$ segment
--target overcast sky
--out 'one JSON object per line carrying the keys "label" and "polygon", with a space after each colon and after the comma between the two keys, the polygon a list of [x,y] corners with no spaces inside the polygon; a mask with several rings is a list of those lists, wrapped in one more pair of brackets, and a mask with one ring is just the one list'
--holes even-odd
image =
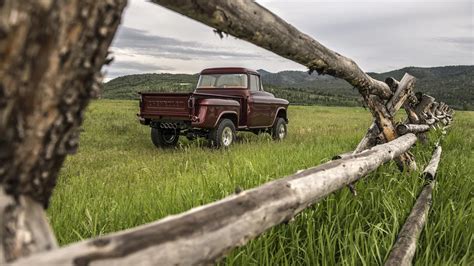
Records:
{"label": "overcast sky", "polygon": [[[366,71],[382,72],[409,66],[474,65],[474,0],[425,1],[421,0],[375,0],[371,1],[347,0],[259,0],[258,2],[300,30],[308,34],[329,48],[353,59]],[[305,70],[305,67],[275,55],[265,50],[230,36],[221,39],[213,32],[212,28],[144,0],[130,0],[124,17],[111,48],[116,59],[106,70],[106,79],[129,74],[146,73],[196,73],[205,67],[240,66],[277,72],[284,70]]]}

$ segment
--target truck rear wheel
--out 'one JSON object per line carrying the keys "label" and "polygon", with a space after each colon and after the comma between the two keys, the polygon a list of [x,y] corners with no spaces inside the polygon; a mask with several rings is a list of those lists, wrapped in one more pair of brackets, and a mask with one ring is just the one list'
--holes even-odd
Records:
{"label": "truck rear wheel", "polygon": [[271,129],[271,134],[273,139],[276,140],[283,140],[287,135],[287,124],[284,118],[278,117],[274,125]]}
{"label": "truck rear wheel", "polygon": [[151,131],[151,138],[154,145],[159,148],[167,148],[174,147],[177,145],[179,138],[179,131],[177,130],[169,129],[165,130],[160,128],[153,128],[152,126]]}
{"label": "truck rear wheel", "polygon": [[221,119],[217,127],[212,130],[209,137],[212,146],[219,148],[228,148],[235,141],[236,135],[236,131],[234,123],[231,120],[227,119]]}

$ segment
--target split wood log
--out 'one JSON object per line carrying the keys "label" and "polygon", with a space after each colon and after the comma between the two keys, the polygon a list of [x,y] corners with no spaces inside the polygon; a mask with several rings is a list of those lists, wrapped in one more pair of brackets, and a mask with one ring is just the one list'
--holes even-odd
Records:
{"label": "split wood log", "polygon": [[399,83],[395,78],[391,77],[387,77],[384,82],[388,85],[391,90],[391,91],[395,93],[399,85]]}
{"label": "split wood log", "polygon": [[358,66],[354,61],[327,48],[309,36],[303,33],[254,1],[238,0],[216,0],[202,1],[180,0],[151,0],[155,3],[203,23],[214,28],[219,32],[223,32],[247,41],[281,56],[306,66],[311,71],[316,71],[320,74],[328,74],[345,80],[358,89],[362,95],[376,94],[383,99],[391,98],[392,93],[388,86],[383,82],[372,78],[362,70]]}
{"label": "split wood log", "polygon": [[[428,117],[426,113],[431,105],[434,101],[433,97],[421,93],[417,93],[416,96],[418,102],[414,108],[412,104],[406,103],[404,104],[404,108],[407,114],[408,119],[407,119],[406,123],[415,124],[427,124]],[[427,135],[422,132],[418,132],[417,136],[422,143],[426,144],[428,143],[427,139]]]}
{"label": "split wood log", "polygon": [[412,261],[416,250],[416,243],[426,222],[432,199],[432,193],[435,183],[436,182],[432,182],[426,185],[425,185],[418,198],[410,214],[400,232],[397,241],[394,245],[384,266],[408,266],[412,265]]}
{"label": "split wood log", "polygon": [[423,173],[424,174],[424,178],[431,180],[433,180],[437,171],[437,170],[441,156],[442,149],[441,146],[437,146],[435,150],[429,163],[425,169]]}
{"label": "split wood log", "polygon": [[[375,118],[375,122],[378,128],[382,130],[383,137],[385,142],[391,141],[397,138],[396,132],[392,122],[391,115],[376,95],[371,95],[367,97],[367,103],[372,114]],[[416,170],[416,164],[412,157],[409,154],[405,153],[394,159],[397,164],[398,168],[402,171],[406,165],[410,168],[408,169]]]}
{"label": "split wood log", "polygon": [[[8,207],[1,209],[0,220],[2,235],[2,257],[0,261],[11,261],[18,257],[53,248],[55,244],[45,225],[43,208],[47,207],[60,168],[67,154],[74,153],[78,145],[79,127],[82,123],[84,111],[91,97],[98,91],[101,80],[101,69],[106,60],[108,50],[120,21],[122,11],[126,3],[125,0],[96,1],[92,0],[62,0],[30,1],[4,0],[0,3],[0,184],[12,202],[7,203]],[[38,233],[37,228],[43,228],[44,233]],[[29,219],[39,219],[30,223]]]}
{"label": "split wood log", "polygon": [[19,265],[89,265],[134,265],[146,263],[148,265],[188,265],[212,263],[235,247],[243,245],[250,239],[257,236],[273,226],[289,220],[307,207],[376,169],[382,164],[406,152],[416,141],[416,135],[407,134],[393,141],[360,153],[351,158],[328,162],[282,179],[276,180],[207,205],[195,208],[185,213],[168,217],[160,221],[121,232],[78,243],[48,252],[34,255],[17,261]]}
{"label": "split wood log", "polygon": [[415,110],[416,113],[420,119],[424,119],[425,118],[424,115],[429,109],[429,108],[435,100],[435,98],[431,96],[424,94],[422,94],[419,100],[419,103],[416,105]]}
{"label": "split wood log", "polygon": [[[413,94],[413,90],[416,79],[406,72],[403,77],[399,83],[397,83],[397,88],[395,92],[386,105],[389,113],[392,116],[398,111],[407,100],[409,96]],[[389,78],[385,80],[390,82],[388,84],[395,84],[395,79]]]}
{"label": "split wood log", "polygon": [[[388,140],[393,139],[394,133],[389,133],[386,131],[391,131],[390,125],[394,124],[393,123],[392,118],[399,109],[406,101],[409,96],[413,93],[413,89],[414,83],[416,79],[412,76],[407,73],[403,76],[401,83],[391,77],[387,78],[385,81],[392,91],[394,91],[394,95],[391,98],[386,105],[386,110],[385,114],[383,114],[383,109],[385,109],[380,103],[380,100],[375,99],[378,105],[371,108],[381,109],[382,114],[386,119],[379,117],[379,120],[382,119],[383,121],[378,121],[374,120],[373,124],[369,128],[366,134],[360,142],[354,152],[355,153],[362,151],[371,147],[377,144],[377,138],[379,138],[381,132],[380,128],[385,128],[385,134],[389,134]],[[374,98],[370,101],[374,102]]]}
{"label": "split wood log", "polygon": [[438,146],[433,153],[431,161],[425,169],[424,174],[425,177],[430,180],[428,184],[424,186],[411,212],[402,228],[385,264],[385,266],[407,266],[411,265],[416,249],[416,243],[427,220],[428,215],[432,200],[432,193],[435,183],[434,178],[440,160],[441,150],[442,152],[441,146]]}
{"label": "split wood log", "polygon": [[420,133],[428,131],[430,129],[429,125],[421,124],[398,124],[396,128],[398,134],[400,135],[404,135],[408,133]]}

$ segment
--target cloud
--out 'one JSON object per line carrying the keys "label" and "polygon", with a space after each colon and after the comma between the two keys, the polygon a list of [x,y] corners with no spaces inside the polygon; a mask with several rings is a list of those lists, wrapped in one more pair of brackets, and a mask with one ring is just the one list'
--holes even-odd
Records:
{"label": "cloud", "polygon": [[159,66],[153,63],[144,63],[133,61],[119,61],[115,63],[113,61],[112,63],[112,67],[113,65],[115,69],[126,69],[130,70],[132,69],[140,71],[150,71],[169,70],[174,70],[174,68],[173,67],[163,66]]}
{"label": "cloud", "polygon": [[[409,66],[432,66],[474,64],[473,45],[474,27],[473,18],[474,2],[467,0],[452,0],[448,1],[430,0],[294,0],[256,0],[261,4],[303,32],[311,36],[329,48],[355,60],[365,71],[382,72]],[[112,50],[116,57],[116,63],[109,68],[109,74],[128,74],[146,72],[196,73],[206,67],[229,66],[240,66],[277,72],[284,70],[306,70],[302,66],[241,40],[230,37],[221,39],[213,33],[213,29],[200,23],[155,4],[141,0],[130,0],[114,43]],[[130,64],[137,61],[138,65]]]}
{"label": "cloud", "polygon": [[113,78],[124,75],[131,74],[147,73],[164,72],[170,72],[175,70],[173,67],[158,65],[152,62],[143,62],[124,60],[120,60],[115,63],[115,59],[106,69],[107,76],[107,80]]}
{"label": "cloud", "polygon": [[165,37],[150,33],[148,31],[122,26],[119,30],[112,47],[130,51],[129,54],[137,54],[146,55],[164,58],[188,60],[199,58],[217,59],[222,58],[255,58],[261,56],[257,54],[230,50],[195,41],[185,41],[175,38]]}
{"label": "cloud", "polygon": [[474,36],[459,36],[455,37],[438,37],[433,39],[444,42],[449,43],[460,45],[464,45],[472,47],[474,46]]}

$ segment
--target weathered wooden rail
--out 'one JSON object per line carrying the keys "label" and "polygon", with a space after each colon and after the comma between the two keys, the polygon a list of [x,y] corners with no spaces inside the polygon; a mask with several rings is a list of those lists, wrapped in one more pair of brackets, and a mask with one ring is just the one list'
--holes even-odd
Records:
{"label": "weathered wooden rail", "polygon": [[434,178],[437,170],[441,155],[441,146],[437,146],[428,165],[423,172],[423,176],[428,183],[423,188],[411,212],[402,228],[385,264],[387,266],[406,266],[411,265],[416,249],[416,243],[427,220],[432,201],[432,194],[435,184]]}
{"label": "weathered wooden rail", "polygon": [[[338,156],[332,161],[265,184],[261,186],[150,224],[58,248],[54,237],[46,221],[44,210],[47,206],[60,168],[66,155],[74,152],[77,146],[78,131],[85,107],[96,89],[101,67],[107,60],[107,50],[120,20],[120,16],[125,4],[124,0],[95,1],[91,0],[76,0],[26,1],[6,0],[0,7],[0,79],[0,152],[0,264],[7,262],[16,265],[65,265],[112,264],[123,265],[138,264],[200,264],[211,263],[231,250],[275,225],[287,221],[305,208],[347,185],[354,191],[355,182],[384,163],[393,159],[400,168],[416,169],[415,161],[409,149],[418,139],[426,140],[425,132],[430,129],[444,128],[450,125],[455,112],[442,102],[437,103],[433,97],[414,92],[415,78],[407,73],[399,82],[389,76],[384,82],[371,78],[350,59],[332,51],[253,1],[237,0],[216,0],[202,1],[180,0],[152,0],[156,3],[215,28],[218,33],[225,32],[308,67],[309,71],[332,75],[344,79],[358,89],[373,117],[374,122],[354,151]],[[408,116],[403,124],[396,124],[393,117],[402,106]]]}

